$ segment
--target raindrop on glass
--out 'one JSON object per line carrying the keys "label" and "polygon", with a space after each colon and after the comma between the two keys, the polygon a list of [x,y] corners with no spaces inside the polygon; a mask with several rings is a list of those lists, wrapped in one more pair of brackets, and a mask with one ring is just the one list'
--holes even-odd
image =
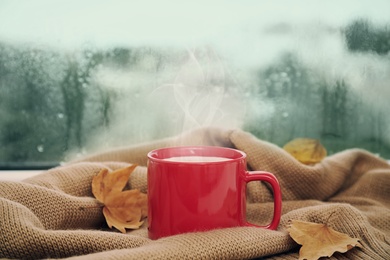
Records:
{"label": "raindrop on glass", "polygon": [[37,147],[37,151],[41,153],[44,152],[44,146],[42,145],[38,145]]}

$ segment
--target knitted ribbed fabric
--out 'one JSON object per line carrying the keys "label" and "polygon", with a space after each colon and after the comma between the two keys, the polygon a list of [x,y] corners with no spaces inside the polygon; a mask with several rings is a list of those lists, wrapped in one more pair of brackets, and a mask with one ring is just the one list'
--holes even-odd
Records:
{"label": "knitted ribbed fabric", "polygon": [[[338,231],[359,239],[362,245],[343,254],[335,253],[330,259],[390,259],[390,166],[386,161],[366,151],[358,149],[347,150],[327,157],[322,162],[312,166],[303,165],[276,145],[263,141],[244,131],[205,128],[189,132],[182,135],[151,142],[103,152],[47,171],[34,177],[18,182],[0,182],[0,258],[67,258],[71,257],[83,259],[251,259],[255,258],[284,259],[298,259],[299,246],[290,237],[286,229],[287,222],[294,219],[326,224]],[[107,168],[111,171],[135,163],[139,165],[129,180],[129,186],[147,193],[146,174],[147,152],[153,149],[178,145],[210,145],[232,147],[244,151],[247,155],[248,169],[268,171],[274,173],[280,182],[283,200],[283,213],[278,230],[274,231],[253,227],[238,227],[178,235],[151,241],[147,236],[147,222],[139,229],[124,234],[107,228],[101,208],[95,207],[97,203],[91,192],[91,179],[103,168]],[[247,187],[247,221],[257,224],[266,224],[272,217],[273,204],[272,192],[266,184],[259,182],[250,182]]]}

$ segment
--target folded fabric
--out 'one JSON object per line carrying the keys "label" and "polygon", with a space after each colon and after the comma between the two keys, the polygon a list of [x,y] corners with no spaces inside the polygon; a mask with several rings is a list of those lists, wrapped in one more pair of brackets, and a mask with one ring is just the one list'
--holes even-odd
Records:
{"label": "folded fabric", "polygon": [[[301,220],[319,223],[324,223],[338,231],[359,239],[363,247],[356,247],[343,254],[335,253],[330,259],[390,259],[390,165],[384,160],[366,151],[358,149],[346,150],[328,157],[318,164],[311,166],[302,164],[276,145],[258,139],[249,133],[236,129],[201,128],[181,135],[152,142],[102,152],[47,171],[41,174],[20,182],[0,181],[0,258],[51,258],[110,259],[249,259],[258,258],[281,259],[298,259],[299,246],[291,239],[285,227],[290,220]],[[131,188],[147,193],[146,171],[147,153],[153,149],[180,145],[207,145],[231,147],[244,151],[247,155],[248,169],[270,171],[279,179],[282,192],[283,204],[281,223],[276,231],[253,227],[238,227],[178,235],[151,241],[147,235],[147,222],[139,229],[130,231],[126,234],[107,228],[102,212],[92,194],[91,189],[92,178],[104,167],[111,171],[133,164],[139,165],[130,177],[129,184]],[[272,192],[267,185],[261,182],[250,182],[247,188],[247,213],[248,221],[257,224],[264,224],[272,218],[273,199]]]}

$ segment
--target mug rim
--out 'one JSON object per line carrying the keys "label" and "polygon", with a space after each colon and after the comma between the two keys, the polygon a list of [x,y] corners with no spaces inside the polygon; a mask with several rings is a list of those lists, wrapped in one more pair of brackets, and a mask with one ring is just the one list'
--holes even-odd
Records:
{"label": "mug rim", "polygon": [[[240,150],[232,148],[219,146],[192,145],[190,146],[172,146],[155,149],[151,151],[147,154],[148,159],[157,162],[171,164],[221,164],[238,161],[246,158],[246,153]],[[229,156],[231,157],[225,156],[209,154],[205,156],[212,156],[226,158],[230,160],[216,161],[173,161],[165,160],[168,158],[184,156],[181,154],[176,152],[180,150],[182,151],[184,150],[188,151],[192,150],[223,151],[226,153],[229,153],[236,156]],[[163,158],[157,157],[157,153],[164,153],[169,154],[169,151],[177,151],[171,154],[171,156],[166,156]],[[186,156],[192,156],[190,155],[184,155]],[[197,156],[202,156],[201,154]]]}

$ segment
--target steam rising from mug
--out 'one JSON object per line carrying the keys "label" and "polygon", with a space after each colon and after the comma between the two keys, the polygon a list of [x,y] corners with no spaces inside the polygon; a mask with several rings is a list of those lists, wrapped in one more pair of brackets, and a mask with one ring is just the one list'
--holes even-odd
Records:
{"label": "steam rising from mug", "polygon": [[178,133],[200,127],[211,126],[240,127],[245,107],[241,105],[238,99],[230,92],[233,88],[236,92],[238,88],[233,80],[230,76],[216,52],[211,48],[201,48],[203,49],[187,50],[188,56],[171,84],[165,84],[153,91],[150,99],[155,100],[163,98],[164,105],[161,107],[168,107],[174,114],[172,118],[176,118],[175,132]]}
{"label": "steam rising from mug", "polygon": [[226,59],[220,57],[212,47],[199,47],[192,49],[174,49],[170,48],[145,51],[139,49],[140,60],[130,69],[122,71],[108,67],[100,67],[92,79],[98,84],[104,86],[113,96],[110,106],[110,122],[106,128],[97,129],[93,136],[89,136],[87,147],[89,151],[105,149],[126,144],[134,144],[176,135],[196,128],[211,126],[229,128],[241,128],[243,125],[246,106],[242,96],[245,91],[236,81],[225,64]]}

